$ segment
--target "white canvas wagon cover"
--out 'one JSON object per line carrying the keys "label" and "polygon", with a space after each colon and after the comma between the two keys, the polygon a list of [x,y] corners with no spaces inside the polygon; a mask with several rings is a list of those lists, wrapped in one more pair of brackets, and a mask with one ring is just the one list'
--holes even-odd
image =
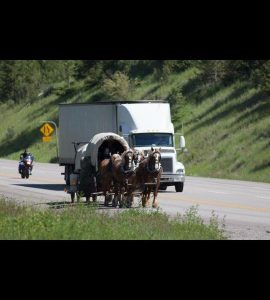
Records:
{"label": "white canvas wagon cover", "polygon": [[105,141],[116,141],[123,147],[124,151],[128,150],[130,148],[126,140],[122,137],[114,133],[110,132],[106,133],[101,133],[97,134],[90,140],[89,144],[83,146],[78,149],[77,157],[76,160],[76,164],[78,167],[77,163],[79,163],[79,160],[83,159],[85,157],[90,157],[91,161],[91,165],[96,168],[96,171],[98,171],[98,159],[99,149]]}

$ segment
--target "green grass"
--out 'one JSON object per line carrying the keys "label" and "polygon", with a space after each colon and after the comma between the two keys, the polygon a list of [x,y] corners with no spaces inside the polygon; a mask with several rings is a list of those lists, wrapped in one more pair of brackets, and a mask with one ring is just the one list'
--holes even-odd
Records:
{"label": "green grass", "polygon": [[76,82],[70,90],[66,90],[63,83],[57,85],[53,94],[45,98],[37,99],[35,102],[27,104],[20,103],[15,105],[11,105],[8,103],[0,104],[0,108],[3,113],[2,117],[5,121],[1,122],[0,139],[0,157],[4,157],[17,160],[21,152],[27,147],[29,151],[33,153],[36,161],[43,162],[56,162],[57,153],[56,148],[56,134],[54,131],[52,142],[48,143],[42,142],[42,133],[39,131],[44,121],[49,121],[51,120],[58,124],[58,104],[62,103],[87,102],[97,92],[94,90],[90,92],[83,89],[82,82]]}
{"label": "green grass", "polygon": [[198,73],[197,69],[191,68],[179,74],[174,74],[169,76],[168,80],[162,82],[155,80],[154,75],[147,76],[135,90],[130,93],[130,99],[133,100],[155,100],[153,99],[165,100],[168,96],[172,89],[176,87],[180,87],[184,86],[187,82],[195,77]]}
{"label": "green grass", "polygon": [[18,206],[14,203],[2,199],[0,202],[0,240],[221,240],[226,239],[224,235],[223,229],[219,228],[218,218],[213,214],[210,221],[207,225],[198,215],[197,208],[193,207],[186,211],[185,215],[179,215],[173,219],[164,213],[157,211],[148,211],[140,209],[132,210],[128,210],[121,213],[117,212],[110,215],[105,212],[99,212],[93,207],[82,206],[70,207],[63,210],[35,210],[29,207],[23,206]]}
{"label": "green grass", "polygon": [[188,175],[247,180],[266,182],[270,182],[269,174],[270,160],[269,154],[270,120],[270,99],[261,94],[260,92],[246,82],[237,82],[227,87],[220,87],[217,92],[204,98],[193,99],[193,109],[186,121],[185,134],[189,151],[188,155],[183,157],[187,170]]}
{"label": "green grass", "polygon": [[[129,99],[133,100],[146,99],[166,99],[174,88],[181,88],[188,104],[172,107],[172,117],[176,132],[182,132],[182,122],[184,126],[184,131],[188,152],[187,156],[179,153],[179,160],[184,162],[187,175],[200,176],[269,182],[270,160],[269,152],[270,142],[270,99],[262,94],[247,82],[236,82],[226,87],[217,84],[210,86],[203,83],[198,77],[198,69],[192,68],[180,73],[172,75],[164,82],[157,81],[153,75],[149,75],[144,78],[130,91]],[[29,105],[7,103],[0,105],[2,120],[0,130],[0,157],[18,160],[21,151],[26,147],[35,155],[36,162],[56,162],[56,141],[55,134],[51,143],[42,143],[42,135],[39,130],[43,120],[53,120],[58,124],[58,103],[93,102],[103,99],[101,90],[97,87],[86,89],[82,82],[74,82],[69,90],[64,83],[55,84],[53,92],[49,97],[38,99]]]}

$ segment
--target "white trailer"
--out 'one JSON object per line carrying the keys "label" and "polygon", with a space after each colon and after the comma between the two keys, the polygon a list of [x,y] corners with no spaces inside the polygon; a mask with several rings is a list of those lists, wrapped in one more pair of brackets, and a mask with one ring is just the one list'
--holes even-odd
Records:
{"label": "white trailer", "polygon": [[[161,148],[163,173],[161,180],[161,189],[165,190],[167,186],[174,186],[177,192],[183,192],[185,177],[185,169],[183,164],[177,161],[177,156],[174,127],[171,121],[170,103],[163,101],[130,101],[128,102],[101,102],[93,104],[60,104],[59,119],[59,164],[65,166],[65,179],[68,180],[69,176],[75,169],[76,152],[75,148],[88,143],[94,135],[104,132],[112,132],[124,137],[130,146],[134,148],[142,151],[146,154],[152,147]],[[183,135],[180,140],[181,142],[177,148],[185,148],[185,143]],[[80,166],[76,166],[76,172],[80,172]]]}

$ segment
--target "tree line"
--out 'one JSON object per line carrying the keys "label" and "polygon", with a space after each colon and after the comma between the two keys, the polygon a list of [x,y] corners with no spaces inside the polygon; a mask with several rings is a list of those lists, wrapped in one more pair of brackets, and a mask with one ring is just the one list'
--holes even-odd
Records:
{"label": "tree line", "polygon": [[10,100],[16,103],[22,101],[30,101],[35,100],[40,92],[53,83],[65,80],[69,82],[74,73],[75,61],[69,60],[0,60],[0,102],[5,102]]}
{"label": "tree line", "polygon": [[127,85],[132,81],[135,85],[137,78],[142,79],[146,76],[152,74],[156,80],[163,81],[164,85],[169,76],[174,73],[183,71],[189,68],[194,67],[198,69],[200,80],[210,85],[219,83],[225,85],[229,84],[236,80],[247,80],[266,93],[270,93],[270,60],[4,60],[0,60],[0,102],[6,102],[10,100],[16,103],[23,101],[32,101],[36,99],[38,94],[47,87],[56,82],[65,81],[67,89],[71,87],[71,81],[83,80],[86,88],[91,88],[103,84],[104,89],[118,89]]}

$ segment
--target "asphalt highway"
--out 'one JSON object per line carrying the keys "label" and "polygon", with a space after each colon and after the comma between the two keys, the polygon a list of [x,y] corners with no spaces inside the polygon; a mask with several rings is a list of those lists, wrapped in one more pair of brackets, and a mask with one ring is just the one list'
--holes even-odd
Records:
{"label": "asphalt highway", "polygon": [[[213,211],[218,218],[221,225],[225,223],[225,232],[229,239],[252,240],[261,240],[270,239],[270,184],[252,182],[193,177],[187,177],[186,180],[183,193],[176,193],[174,187],[170,187],[165,191],[159,193],[158,198],[161,210],[173,216],[185,213],[186,210],[193,206],[197,206],[200,215],[207,223],[210,218]],[[6,198],[15,200],[19,203],[49,207],[53,204],[66,204],[70,202],[70,196],[64,192],[65,185],[62,173],[65,169],[56,164],[35,163],[32,176],[28,179],[21,179],[18,170],[18,161],[6,160],[0,159],[0,194]],[[101,207],[104,199],[99,198]]]}

